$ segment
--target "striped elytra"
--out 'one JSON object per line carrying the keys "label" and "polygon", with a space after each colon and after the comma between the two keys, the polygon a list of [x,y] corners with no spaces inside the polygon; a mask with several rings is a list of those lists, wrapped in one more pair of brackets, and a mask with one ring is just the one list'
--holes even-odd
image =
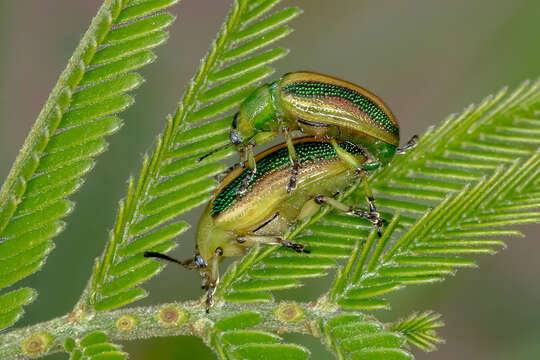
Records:
{"label": "striped elytra", "polygon": [[357,143],[365,142],[367,137],[371,137],[372,141],[378,139],[395,146],[399,145],[399,126],[395,117],[389,107],[377,96],[368,90],[350,82],[327,75],[305,71],[300,71],[284,75],[279,82],[279,93],[280,105],[285,117],[293,118],[327,126],[335,126],[342,130],[342,133],[352,133],[352,138],[346,139]]}
{"label": "striped elytra", "polygon": [[[247,195],[245,194],[237,194],[237,189],[248,174],[249,169],[244,169],[237,175],[224,180],[224,183],[219,191],[215,196],[212,205],[211,215],[214,217],[225,211],[237,201],[239,201]],[[253,187],[257,185],[258,180],[271,172],[283,170],[291,167],[287,146],[268,153],[256,161],[257,167],[257,171],[252,179],[248,182],[248,194]],[[326,142],[309,141],[296,144],[295,148],[298,160],[302,164],[308,162],[315,163],[336,158],[337,154],[331,144]],[[362,150],[353,144],[348,142],[339,143],[339,146],[350,154],[361,154]]]}
{"label": "striped elytra", "polygon": [[351,103],[385,129],[394,135],[399,135],[399,129],[391,119],[391,114],[386,113],[379,105],[358,91],[348,87],[317,81],[298,81],[287,85],[283,88],[283,92],[288,95],[290,94],[299,98],[306,98],[327,101],[331,99],[337,99],[337,101],[346,101]]}

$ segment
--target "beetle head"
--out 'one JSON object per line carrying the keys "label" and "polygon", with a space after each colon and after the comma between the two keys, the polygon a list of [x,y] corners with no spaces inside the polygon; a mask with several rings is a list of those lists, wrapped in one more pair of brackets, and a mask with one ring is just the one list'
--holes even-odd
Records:
{"label": "beetle head", "polygon": [[263,85],[250,94],[239,107],[239,111],[235,114],[230,135],[230,139],[233,144],[238,145],[242,144],[245,145],[260,132],[268,132],[277,130],[278,124],[272,96],[268,85]]}

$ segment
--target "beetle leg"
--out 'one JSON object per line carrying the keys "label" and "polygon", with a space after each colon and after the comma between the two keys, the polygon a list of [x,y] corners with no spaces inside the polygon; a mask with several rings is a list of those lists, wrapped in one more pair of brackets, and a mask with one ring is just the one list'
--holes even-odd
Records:
{"label": "beetle leg", "polygon": [[310,250],[305,249],[305,245],[303,244],[291,242],[278,237],[277,239],[277,243],[288,248],[290,248],[294,250],[298,253],[304,252],[305,253],[310,253]]}
{"label": "beetle leg", "polygon": [[250,170],[238,188],[236,194],[244,194],[247,190],[249,183],[253,178],[257,170],[256,163],[254,156],[253,150],[254,144],[250,142],[245,150],[244,149],[245,153],[244,168],[247,162],[247,166]]}
{"label": "beetle leg", "polygon": [[210,308],[213,304],[213,297],[215,293],[217,286],[219,282],[219,257],[223,255],[223,248],[219,247],[215,249],[215,251],[212,260],[209,273],[207,273],[209,277],[207,279],[206,283],[208,287],[206,302],[206,313],[209,313]]}
{"label": "beetle leg", "polygon": [[358,159],[339,146],[337,142],[334,138],[330,138],[330,142],[337,154],[340,159],[346,163],[351,167],[355,169],[360,173],[364,171],[369,171],[378,169],[380,167],[380,163],[368,150],[357,144],[355,144],[362,152],[365,157],[365,161],[359,163]]}
{"label": "beetle leg", "polygon": [[361,176],[362,184],[363,185],[366,198],[369,205],[370,212],[376,212],[376,208],[374,203],[375,199],[372,192],[368,182],[367,179],[367,174],[365,170],[361,170],[360,172],[359,170],[359,175]]}
{"label": "beetle leg", "polygon": [[282,131],[286,139],[289,156],[290,161],[292,166],[291,169],[291,176],[289,182],[287,186],[287,193],[289,193],[297,187],[297,181],[296,176],[298,175],[299,169],[299,164],[297,160],[296,152],[294,147],[292,138],[287,128],[282,126]]}
{"label": "beetle leg", "polygon": [[[376,169],[380,164],[377,162],[360,164],[357,160],[338,145],[335,139],[331,139],[331,144],[340,158],[352,167],[357,169],[358,174],[361,176],[364,189],[369,206],[369,213],[361,210],[355,210],[340,203],[332,198],[318,196],[314,199],[317,203],[321,204],[318,199],[322,199],[321,201],[329,203],[332,206],[345,212],[366,218],[372,222],[377,228],[377,232],[381,237],[381,229],[384,219],[380,218],[380,214],[376,210],[373,194],[369,186],[367,179],[367,170]],[[336,206],[338,204],[341,206]]]}
{"label": "beetle leg", "polygon": [[295,243],[285,240],[278,236],[252,235],[248,235],[244,236],[241,236],[236,239],[239,244],[243,246],[249,247],[253,247],[257,244],[280,245],[290,248],[294,250],[299,253],[303,252],[306,253],[310,253],[310,251],[306,249],[304,244]]}
{"label": "beetle leg", "polygon": [[353,168],[358,170],[358,171],[362,170],[362,165],[355,157],[339,146],[336,140],[332,138],[330,142],[337,154],[339,158],[349,165]]}
{"label": "beetle leg", "polygon": [[411,137],[411,138],[406,144],[402,146],[397,148],[396,151],[397,154],[405,154],[407,150],[416,147],[419,139],[418,135],[415,135]]}
{"label": "beetle leg", "polygon": [[336,200],[330,197],[322,195],[317,195],[315,198],[315,202],[320,205],[325,204],[325,203],[333,207],[338,210],[342,211],[349,214],[359,216],[368,220],[377,228],[377,232],[380,237],[381,235],[381,230],[382,226],[385,221],[376,210],[374,204],[370,201],[370,211],[366,211],[355,209]]}
{"label": "beetle leg", "polygon": [[248,151],[247,153],[246,149],[243,149],[238,151],[241,151],[241,157],[242,159],[241,164],[242,168],[246,168],[246,167],[248,163]]}
{"label": "beetle leg", "polygon": [[202,279],[201,282],[201,289],[206,290],[208,290],[208,277],[205,273],[204,276],[201,274]]}

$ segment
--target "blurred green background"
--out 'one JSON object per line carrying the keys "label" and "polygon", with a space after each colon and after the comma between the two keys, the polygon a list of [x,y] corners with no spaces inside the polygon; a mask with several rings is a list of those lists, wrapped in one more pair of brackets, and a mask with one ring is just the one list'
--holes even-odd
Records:
{"label": "blurred green background", "polygon": [[[456,112],[505,86],[514,88],[527,78],[534,79],[540,75],[540,2],[536,0],[419,1],[377,0],[299,0],[285,2],[303,7],[305,13],[291,24],[297,30],[279,45],[291,48],[291,54],[277,64],[276,78],[284,72],[305,69],[331,74],[362,85],[382,97],[399,119],[404,140],[416,133],[422,134],[428,126],[440,123],[448,114]],[[110,138],[110,150],[101,157],[82,190],[74,196],[77,209],[67,220],[70,226],[55,240],[56,246],[43,270],[24,281],[24,285],[35,287],[41,292],[37,301],[26,308],[26,316],[17,326],[43,321],[69,312],[85,286],[94,260],[101,252],[113,223],[118,201],[125,194],[127,176],[138,174],[142,153],[151,150],[156,136],[163,128],[165,116],[172,112],[226,14],[231,1],[205,0],[184,0],[171,10],[179,16],[171,30],[168,44],[157,49],[158,61],[142,70],[147,82],[135,92],[136,105],[121,115],[126,124],[120,133]],[[528,237],[509,241],[509,248],[494,256],[478,257],[479,270],[464,270],[441,284],[407,289],[393,297],[393,310],[375,312],[382,320],[392,320],[416,311],[430,309],[443,314],[446,325],[439,333],[448,341],[435,353],[425,354],[415,350],[417,359],[539,359],[540,355],[539,226],[522,227]],[[0,176],[5,177],[25,137],[73,50],[100,5],[98,0],[2,1],[0,8]],[[132,359],[214,359],[215,355],[194,337],[179,337],[125,343]],[[196,298],[201,295],[198,274],[169,265],[161,275],[146,285],[151,295],[139,305]],[[296,299],[313,300],[330,279],[309,282],[304,289],[283,294]],[[314,359],[331,359],[322,346],[308,337],[284,335],[288,340],[303,343],[312,349]],[[180,239],[174,255],[183,258],[192,253],[193,237],[191,232]],[[63,359],[64,355],[53,355],[50,359]]]}

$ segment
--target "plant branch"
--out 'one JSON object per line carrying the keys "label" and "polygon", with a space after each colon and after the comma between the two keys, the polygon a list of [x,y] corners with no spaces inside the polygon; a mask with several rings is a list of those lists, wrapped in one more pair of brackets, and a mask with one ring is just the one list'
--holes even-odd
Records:
{"label": "plant branch", "polygon": [[[259,314],[262,321],[251,328],[275,333],[291,332],[321,337],[319,326],[320,322],[345,313],[340,311],[332,311],[319,308],[307,303],[289,302],[285,305],[292,307],[300,307],[303,311],[303,316],[300,321],[296,320],[287,322],[285,318],[279,319],[275,312],[284,304],[271,303],[261,304],[233,304],[225,303],[212,309],[211,314],[206,314],[203,306],[198,302],[190,301],[153,306],[129,308],[110,312],[80,313],[71,313],[52,320],[9,332],[0,336],[0,358],[5,360],[12,359],[23,359],[25,355],[21,347],[21,342],[35,334],[47,334],[52,340],[51,344],[43,355],[64,351],[64,344],[67,338],[80,339],[97,330],[107,333],[110,340],[117,341],[142,339],[150,337],[160,337],[184,335],[190,335],[200,337],[208,344],[211,340],[209,336],[219,320],[242,313]],[[125,319],[135,320],[133,328],[127,329],[123,325]],[[175,321],[174,315],[175,311],[178,316]]]}

